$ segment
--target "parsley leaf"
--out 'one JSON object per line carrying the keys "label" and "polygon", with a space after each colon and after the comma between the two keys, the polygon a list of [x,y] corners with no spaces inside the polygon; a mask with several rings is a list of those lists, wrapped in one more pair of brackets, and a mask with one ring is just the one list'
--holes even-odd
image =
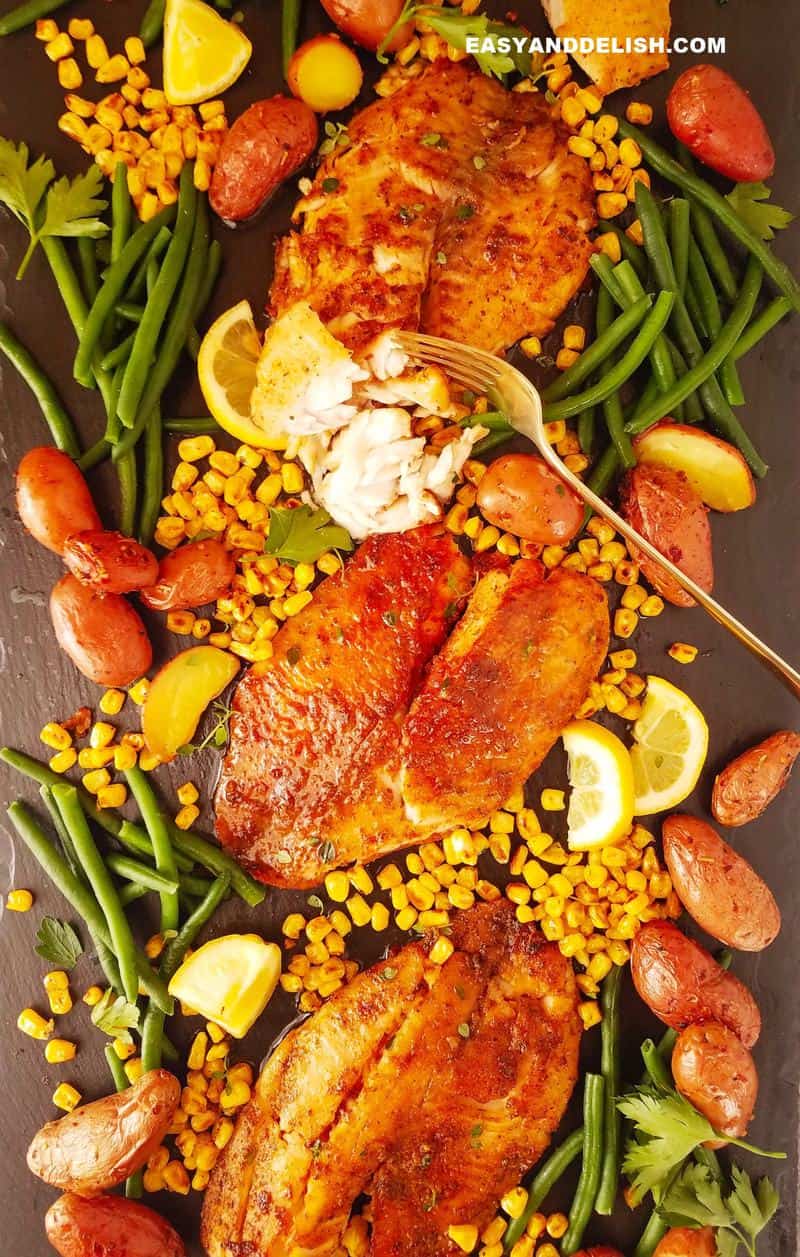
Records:
{"label": "parsley leaf", "polygon": [[23,142],[16,146],[7,138],[0,136],[0,200],[33,234],[36,212],[47,187],[55,177],[55,169],[49,158],[41,156],[29,166],[29,149]]}
{"label": "parsley leaf", "polygon": [[[483,74],[500,78],[515,70],[525,77],[535,80],[542,74],[544,57],[540,54],[534,55],[526,48],[515,47],[513,39],[529,41],[529,33],[522,27],[492,20],[485,14],[464,15],[459,9],[444,9],[407,0],[403,10],[377,50],[378,60],[384,63],[388,60],[385,51],[396,31],[413,18],[421,19],[454,48],[465,51],[467,38],[474,37],[480,41],[480,51],[471,53]],[[507,52],[498,50],[495,43],[501,38],[511,41]]]}
{"label": "parsley leaf", "polygon": [[139,1010],[137,1006],[127,1002],[124,996],[114,996],[114,992],[109,988],[91,1011],[91,1020],[96,1027],[113,1039],[119,1039],[124,1043],[129,1045],[133,1042],[130,1030],[139,1026]]}
{"label": "parsley leaf", "polygon": [[325,552],[332,549],[349,551],[353,550],[353,542],[346,529],[331,522],[331,516],[322,508],[314,510],[306,504],[293,508],[271,508],[270,513],[270,525],[264,552],[275,555],[289,564],[312,563]]}
{"label": "parsley leaf", "polygon": [[689,1162],[666,1191],[658,1207],[659,1214],[668,1225],[696,1229],[707,1226],[715,1228],[718,1257],[735,1257],[741,1244],[754,1257],[756,1253],[756,1238],[769,1222],[778,1207],[778,1195],[769,1179],[761,1179],[754,1192],[749,1175],[734,1164],[731,1169],[732,1187],[717,1179],[706,1165]]}
{"label": "parsley leaf", "polygon": [[86,236],[97,238],[107,233],[108,227],[98,217],[107,206],[107,201],[102,198],[103,178],[100,168],[93,164],[87,171],[70,180],[65,176],[58,179],[48,191],[45,203],[45,216],[36,234],[41,238],[49,236],[74,237]]}
{"label": "parsley leaf", "polygon": [[775,231],[785,228],[793,221],[794,215],[788,211],[768,202],[772,192],[764,182],[755,183],[737,183],[726,198],[742,220],[756,232],[762,240],[769,241],[774,237]]}
{"label": "parsley leaf", "polygon": [[84,950],[77,934],[70,924],[45,915],[36,932],[37,943],[35,950],[38,955],[62,969],[71,970]]}

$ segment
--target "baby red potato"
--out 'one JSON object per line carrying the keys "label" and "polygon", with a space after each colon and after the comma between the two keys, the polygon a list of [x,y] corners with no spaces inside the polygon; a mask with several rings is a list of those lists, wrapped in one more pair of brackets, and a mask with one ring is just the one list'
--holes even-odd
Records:
{"label": "baby red potato", "polygon": [[140,599],[149,609],[161,611],[190,609],[215,601],[229,589],[236,570],[234,558],[221,541],[214,538],[187,543],[165,556],[159,564],[157,577],[152,585],[141,590]]}
{"label": "baby red potato", "polygon": [[137,612],[123,596],[118,594],[102,594],[82,583],[70,573],[62,577],[52,590],[50,601],[50,613],[57,641],[81,673],[100,685],[116,687],[126,686],[145,673],[152,663],[152,647],[145,628]]}
{"label": "baby red potato", "polygon": [[175,1257],[185,1257],[185,1248],[179,1235],[165,1219],[146,1206],[120,1196],[100,1196],[92,1200],[68,1193],[50,1207],[45,1219],[46,1237],[61,1257]]}
{"label": "baby red potato", "polygon": [[[709,594],[713,586],[713,563],[710,531],[706,509],[684,473],[665,466],[641,465],[627,473],[621,489],[621,513],[642,536]],[[639,563],[648,581],[668,601],[677,606],[685,607],[694,606],[694,599],[654,561],[643,555],[634,545],[629,547],[632,558]]]}
{"label": "baby red potato", "polygon": [[544,460],[534,455],[520,453],[501,456],[493,461],[481,479],[477,495],[477,507],[490,523],[523,539],[544,544],[565,544],[581,530],[584,518],[583,503],[547,466]]}
{"label": "baby red potato", "polygon": [[700,64],[688,69],[678,77],[667,98],[667,118],[672,133],[705,165],[734,181],[757,182],[770,178],[775,166],[775,154],[763,120],[749,96],[736,80],[716,65]]}
{"label": "baby red potato", "polygon": [[158,575],[158,560],[152,552],[137,541],[118,532],[92,530],[75,533],[66,540],[63,553],[64,563],[77,579],[101,593],[123,593],[135,591],[153,583]]}
{"label": "baby red potato", "polygon": [[62,556],[67,538],[76,532],[103,529],[87,484],[80,470],[69,456],[50,445],[30,449],[21,460],[16,473],[16,501],[18,513],[25,528],[39,543]]}
{"label": "baby red potato", "polygon": [[679,1036],[672,1053],[671,1064],[676,1087],[719,1133],[737,1139],[744,1137],[753,1114],[758,1092],[758,1076],[753,1058],[732,1030],[720,1023],[712,1021],[688,1026]]}
{"label": "baby red potato", "polygon": [[795,760],[800,752],[800,734],[786,730],[777,732],[733,760],[716,778],[713,786],[711,806],[712,813],[718,822],[729,827],[736,827],[758,818],[787,783]]}
{"label": "baby red potato", "polygon": [[691,486],[706,506],[721,512],[730,512],[744,509],[754,504],[756,496],[755,483],[746,461],[738,450],[727,442],[711,434],[689,426],[665,420],[656,424],[634,440],[634,449],[638,464],[655,464],[684,473]]}

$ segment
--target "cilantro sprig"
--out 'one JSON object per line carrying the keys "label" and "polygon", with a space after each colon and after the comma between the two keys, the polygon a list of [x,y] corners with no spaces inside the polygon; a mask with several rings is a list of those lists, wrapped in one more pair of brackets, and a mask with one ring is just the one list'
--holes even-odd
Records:
{"label": "cilantro sprig", "polygon": [[270,527],[265,543],[265,552],[271,554],[292,565],[300,563],[312,563],[328,550],[353,551],[353,541],[346,529],[332,522],[332,517],[322,507],[315,510],[304,504],[293,508],[271,508],[270,513]]}
{"label": "cilantro sprig", "polygon": [[[544,57],[514,44],[514,40],[527,40],[529,34],[523,27],[493,20],[488,15],[480,13],[465,15],[458,9],[446,9],[406,0],[403,10],[377,50],[378,60],[387,63],[386,50],[397,30],[414,18],[422,20],[453,47],[467,52],[467,38],[478,38],[481,51],[472,53],[481,71],[488,76],[502,79],[506,75],[515,71],[534,80],[542,74]],[[495,47],[498,39],[508,40],[508,51],[501,51]]]}
{"label": "cilantro sprig", "polygon": [[38,927],[36,935],[37,943],[35,950],[40,957],[64,970],[71,970],[83,952],[81,941],[73,927],[68,923],[46,915]]}
{"label": "cilantro sprig", "polygon": [[5,205],[29,231],[30,241],[17,272],[17,279],[21,279],[39,242],[46,237],[72,237],[85,236],[97,238],[107,233],[108,227],[98,216],[107,208],[107,201],[102,197],[103,175],[95,164],[71,180],[65,176],[58,179],[52,161],[42,155],[31,162],[28,146],[23,143],[17,145],[0,135],[0,204]]}
{"label": "cilantro sprig", "polygon": [[735,1165],[731,1169],[732,1186],[716,1177],[708,1166],[689,1162],[665,1193],[658,1206],[658,1213],[669,1226],[695,1228],[714,1227],[718,1257],[735,1257],[743,1244],[750,1257],[756,1257],[756,1240],[776,1212],[779,1202],[778,1194],[768,1177],[761,1179],[754,1188],[748,1174]]}
{"label": "cilantro sprig", "polygon": [[139,1027],[139,1010],[137,1006],[126,1001],[124,996],[114,996],[114,992],[109,988],[98,1003],[91,1010],[91,1020],[96,1027],[111,1038],[120,1040],[129,1046],[133,1041],[130,1031]]}
{"label": "cilantro sprig", "polygon": [[774,238],[775,231],[786,228],[794,220],[794,214],[770,202],[771,190],[764,182],[752,182],[750,183],[737,183],[726,198],[742,220],[756,232],[762,240],[768,241]]}

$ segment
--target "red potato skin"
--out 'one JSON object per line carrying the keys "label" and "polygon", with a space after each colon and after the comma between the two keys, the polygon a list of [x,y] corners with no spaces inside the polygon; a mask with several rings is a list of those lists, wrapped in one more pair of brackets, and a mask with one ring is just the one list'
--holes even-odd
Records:
{"label": "red potato skin", "polygon": [[[706,592],[710,593],[713,587],[713,562],[710,528],[706,509],[682,472],[654,464],[637,466],[627,473],[621,489],[621,511],[626,520],[666,557],[690,577]],[[630,546],[631,555],[640,566],[649,583],[669,602],[680,607],[695,606],[695,600],[654,562],[642,554],[635,546]]]}
{"label": "red potato skin", "polygon": [[653,1257],[718,1257],[713,1227],[695,1228],[671,1228],[659,1243],[654,1252]]}
{"label": "red potato skin", "polygon": [[141,591],[141,600],[149,609],[161,611],[191,609],[214,601],[227,591],[235,574],[235,560],[220,540],[208,539],[187,543],[161,559],[155,583]]}
{"label": "red potato skin", "polygon": [[28,1149],[27,1162],[32,1173],[51,1185],[77,1196],[92,1197],[116,1186],[141,1167],[161,1144],[180,1100],[180,1081],[166,1070],[150,1070],[124,1092],[115,1093],[83,1106],[62,1118],[48,1123],[36,1134]]}
{"label": "red potato skin", "polygon": [[682,933],[674,923],[659,920],[646,923],[633,940],[631,952],[631,974],[638,994],[656,1016],[669,1026],[679,1031],[694,1022],[718,1021],[730,1028],[748,1049],[758,1040],[761,1028],[760,1011],[749,989],[735,977],[723,970],[702,946]]}
{"label": "red potato skin", "polygon": [[673,814],[665,819],[662,830],[664,856],[676,892],[685,908],[702,929],[726,945],[737,950],[756,952],[770,946],[782,926],[780,911],[769,888],[748,862],[717,834],[713,827],[702,820],[683,814]]}
{"label": "red potato skin", "polygon": [[317,144],[318,126],[314,112],[303,101],[280,95],[253,104],[236,119],[224,138],[214,170],[209,196],[212,208],[224,220],[240,223],[255,214],[273,193],[309,159]]}
{"label": "red potato skin", "polygon": [[619,1250],[605,1245],[595,1246],[588,1249],[583,1249],[574,1255],[574,1257],[623,1257]]}
{"label": "red potato skin", "polygon": [[145,628],[137,612],[121,594],[102,595],[67,573],[53,588],[50,599],[50,613],[57,641],[81,673],[98,684],[105,686],[125,686],[147,672],[152,662],[152,647]]}
{"label": "red potato skin", "polygon": [[732,1030],[719,1022],[689,1025],[679,1036],[672,1053],[671,1064],[676,1087],[712,1125],[721,1134],[737,1139],[744,1138],[754,1111],[758,1092],[758,1076],[753,1058]]}
{"label": "red potato skin", "polygon": [[690,68],[679,76],[668,95],[666,107],[669,126],[673,134],[705,165],[734,181],[756,182],[770,178],[775,168],[775,155],[765,124],[749,96],[731,76],[717,66],[702,64]]}
{"label": "red potato skin", "polygon": [[789,730],[777,732],[736,758],[716,777],[712,792],[711,810],[715,820],[728,827],[739,827],[759,817],[787,783],[794,763],[800,751],[800,735]]}
{"label": "red potato skin", "polygon": [[[403,7],[403,0],[321,0],[323,9],[341,31],[360,46],[375,52],[399,17]],[[408,22],[396,32],[387,46],[387,51],[395,51],[409,41],[413,28]]]}
{"label": "red potato skin", "polygon": [[16,501],[18,513],[25,528],[41,545],[62,556],[67,538],[76,532],[103,529],[87,484],[80,470],[70,457],[52,446],[31,448],[22,459],[16,472]]}
{"label": "red potato skin", "polygon": [[186,1257],[186,1251],[180,1236],[165,1219],[146,1206],[120,1196],[101,1196],[91,1200],[67,1193],[49,1208],[45,1218],[45,1229],[50,1244],[63,1257]]}
{"label": "red potato skin", "polygon": [[66,540],[63,553],[64,562],[72,574],[83,583],[104,594],[131,592],[152,584],[158,576],[158,560],[152,552],[137,541],[118,532],[101,531],[77,532]]}
{"label": "red potato skin", "polygon": [[583,526],[584,514],[583,503],[547,466],[543,459],[530,454],[508,454],[495,459],[481,479],[477,495],[477,506],[489,522],[526,540],[542,544],[564,544],[573,538]]}

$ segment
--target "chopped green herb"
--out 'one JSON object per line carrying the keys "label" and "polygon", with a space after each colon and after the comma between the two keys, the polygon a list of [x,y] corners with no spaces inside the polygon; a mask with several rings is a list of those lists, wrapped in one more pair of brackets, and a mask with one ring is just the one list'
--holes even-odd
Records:
{"label": "chopped green herb", "polygon": [[788,211],[768,202],[772,192],[764,182],[752,182],[750,183],[737,183],[726,198],[742,220],[752,228],[763,240],[768,241],[773,238],[776,230],[784,229],[793,221],[794,215]]}
{"label": "chopped green herb", "polygon": [[322,899],[317,894],[312,894],[307,899],[308,906],[319,913],[323,912],[324,906]]}
{"label": "chopped green herb", "polygon": [[269,532],[265,544],[265,552],[275,555],[290,564],[312,563],[328,550],[333,549],[348,551],[353,550],[353,541],[345,529],[331,522],[331,517],[328,512],[321,508],[314,510],[308,505],[303,504],[293,508],[271,508]]}
{"label": "chopped green herb", "polygon": [[458,1025],[458,1033],[461,1038],[468,1039],[470,1036],[470,1028],[468,1023],[464,1022]]}
{"label": "chopped green herb", "polygon": [[286,659],[290,666],[294,667],[300,660],[302,653],[301,648],[297,645],[293,645],[286,651]]}
{"label": "chopped green herb", "polygon": [[445,149],[449,147],[448,142],[439,132],[429,132],[422,136],[420,143],[424,146],[434,148]]}
{"label": "chopped green herb", "polygon": [[[483,74],[501,78],[515,70],[524,76],[536,81],[544,72],[544,54],[531,54],[528,49],[529,33],[519,26],[492,20],[488,15],[477,13],[466,15],[459,9],[445,9],[408,0],[397,20],[387,33],[377,51],[378,60],[387,62],[386,50],[396,32],[411,19],[421,19],[454,48],[465,52],[467,37],[478,37],[480,51],[472,54]],[[509,51],[500,53],[497,49],[497,36],[511,39]],[[515,38],[522,41],[522,49],[513,42]]]}
{"label": "chopped green herb", "polygon": [[324,194],[334,193],[339,187],[339,180],[334,177],[326,177],[322,182],[321,189]]}
{"label": "chopped green herb", "polygon": [[383,622],[388,626],[394,626],[397,622],[397,613],[391,610],[389,610],[383,613],[382,618]]}
{"label": "chopped green herb", "polygon": [[118,1039],[129,1046],[133,1042],[130,1029],[139,1027],[139,1010],[137,1006],[127,1002],[123,996],[115,996],[110,987],[91,1011],[91,1019],[94,1025],[112,1039]]}
{"label": "chopped green herb", "polygon": [[436,254],[436,262],[441,265],[445,265],[447,261],[447,256],[443,251],[439,250]]}
{"label": "chopped green herb", "polygon": [[49,916],[45,916],[38,927],[36,935],[37,943],[35,950],[39,956],[62,969],[71,970],[83,952],[83,947],[77,934],[71,925]]}
{"label": "chopped green herb", "polygon": [[329,864],[335,860],[336,856],[336,850],[334,845],[331,841],[327,840],[320,843],[318,849],[318,857],[322,863]]}
{"label": "chopped green herb", "polygon": [[457,207],[456,214],[457,219],[462,220],[466,220],[475,215],[475,206],[469,203],[465,203]]}
{"label": "chopped green herb", "polygon": [[387,966],[381,971],[380,976],[381,980],[388,982],[393,980],[396,978],[398,971],[395,967]]}
{"label": "chopped green herb", "polygon": [[484,169],[486,165],[486,161],[484,157],[479,154],[475,154],[472,159],[473,166],[476,170],[480,171]]}

